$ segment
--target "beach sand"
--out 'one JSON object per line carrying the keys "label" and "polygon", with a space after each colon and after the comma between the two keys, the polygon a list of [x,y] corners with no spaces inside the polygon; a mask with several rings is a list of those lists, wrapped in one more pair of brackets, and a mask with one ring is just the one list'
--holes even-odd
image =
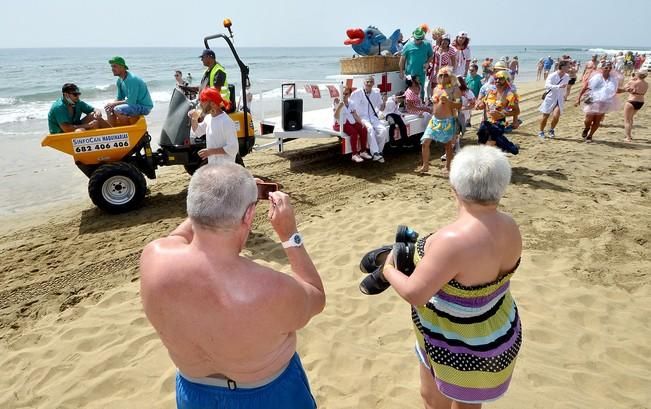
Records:
{"label": "beach sand", "polygon": [[[645,106],[637,117],[633,143],[624,143],[622,113],[610,114],[590,146],[580,140],[583,116],[576,107],[568,107],[557,129],[558,140],[540,142],[536,136],[541,83],[522,88],[525,125],[511,136],[521,145],[521,154],[510,158],[514,177],[501,206],[520,224],[524,241],[523,260],[511,284],[524,326],[524,342],[508,395],[487,408],[651,408],[651,251],[651,202],[648,195],[651,170],[651,113]],[[3,221],[0,231],[0,281],[0,365],[5,373],[0,380],[0,408],[174,408],[174,367],[139,305],[137,260],[144,244],[168,233],[184,219],[188,176],[179,168],[162,169],[142,209],[115,217],[96,210],[87,198]],[[386,154],[387,162],[356,165],[338,155],[337,144],[323,140],[315,142],[292,141],[284,154],[257,151],[244,159],[253,173],[280,182],[293,199],[306,246],[325,281],[327,308],[299,333],[299,350],[320,408],[422,408],[409,306],[390,289],[378,296],[363,296],[356,287],[363,277],[357,266],[364,252],[392,241],[397,224],[408,224],[424,235],[454,220],[456,208],[448,182],[436,169],[442,146],[433,147],[432,175],[418,176],[413,171],[419,159],[419,152]],[[285,255],[265,217],[265,203],[260,203],[245,255],[289,273]],[[474,144],[472,133],[465,140]]]}

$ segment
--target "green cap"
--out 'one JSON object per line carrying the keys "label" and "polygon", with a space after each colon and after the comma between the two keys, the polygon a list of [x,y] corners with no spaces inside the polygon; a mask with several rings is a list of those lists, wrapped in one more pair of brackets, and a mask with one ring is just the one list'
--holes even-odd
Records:
{"label": "green cap", "polygon": [[415,40],[420,40],[424,39],[425,35],[425,31],[421,28],[420,27],[415,30],[414,30],[412,34]]}
{"label": "green cap", "polygon": [[118,56],[116,56],[109,60],[109,64],[114,64],[123,66],[124,68],[128,70],[129,69],[125,61],[122,57]]}

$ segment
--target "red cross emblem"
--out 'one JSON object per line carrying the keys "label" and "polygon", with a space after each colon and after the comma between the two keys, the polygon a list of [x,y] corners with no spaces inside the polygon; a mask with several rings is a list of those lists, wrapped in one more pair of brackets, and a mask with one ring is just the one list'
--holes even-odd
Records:
{"label": "red cross emblem", "polygon": [[389,74],[385,73],[382,76],[382,80],[380,84],[378,86],[379,90],[383,93],[387,93],[391,91],[392,86],[390,82],[388,82],[388,75]]}

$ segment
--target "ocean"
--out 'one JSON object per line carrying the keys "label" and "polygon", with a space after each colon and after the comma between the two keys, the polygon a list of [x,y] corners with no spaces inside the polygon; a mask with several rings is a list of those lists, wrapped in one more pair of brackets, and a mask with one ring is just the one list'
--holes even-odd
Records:
{"label": "ocean", "polygon": [[[132,72],[146,81],[155,105],[154,111],[148,118],[151,134],[156,139],[166,113],[166,106],[174,87],[174,70],[181,70],[184,76],[191,72],[195,86],[202,76],[203,67],[198,57],[203,46],[188,48],[120,48],[0,49],[0,74],[3,80],[0,84],[0,139],[4,147],[0,152],[0,176],[4,182],[0,187],[0,216],[12,215],[47,203],[85,196],[87,179],[74,165],[70,156],[39,145],[41,140],[47,133],[47,116],[50,105],[60,96],[62,83],[73,82],[80,87],[83,100],[99,108],[116,96],[116,85],[107,60],[116,55],[124,57]],[[339,59],[354,55],[350,47],[324,48],[238,48],[241,60],[250,68],[251,90],[254,94],[253,116],[260,115],[256,109],[263,107],[269,115],[280,110],[280,84],[287,81],[300,80],[313,83],[326,82],[327,75],[339,74]],[[587,61],[592,54],[613,54],[627,49],[563,46],[475,46],[471,45],[473,56],[481,62],[485,57],[499,58],[503,56],[518,56],[520,63],[519,81],[535,80],[536,63],[539,59],[550,55],[555,58],[565,53],[580,61]],[[229,49],[211,44],[219,61],[227,70],[230,83],[234,83],[239,94],[240,74]],[[304,96],[305,91],[298,85],[298,94]],[[258,104],[261,94],[266,103]],[[632,50],[650,54],[651,50]]]}

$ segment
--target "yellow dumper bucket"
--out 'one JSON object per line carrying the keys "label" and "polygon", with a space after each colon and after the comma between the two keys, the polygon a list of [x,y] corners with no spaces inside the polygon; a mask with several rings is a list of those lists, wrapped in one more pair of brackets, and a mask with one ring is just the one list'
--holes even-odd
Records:
{"label": "yellow dumper bucket", "polygon": [[48,146],[65,153],[73,156],[75,161],[87,165],[94,165],[102,163],[119,161],[129,154],[147,132],[147,123],[142,115],[134,125],[90,130],[85,131],[54,134],[47,135],[41,142],[41,146]]}

